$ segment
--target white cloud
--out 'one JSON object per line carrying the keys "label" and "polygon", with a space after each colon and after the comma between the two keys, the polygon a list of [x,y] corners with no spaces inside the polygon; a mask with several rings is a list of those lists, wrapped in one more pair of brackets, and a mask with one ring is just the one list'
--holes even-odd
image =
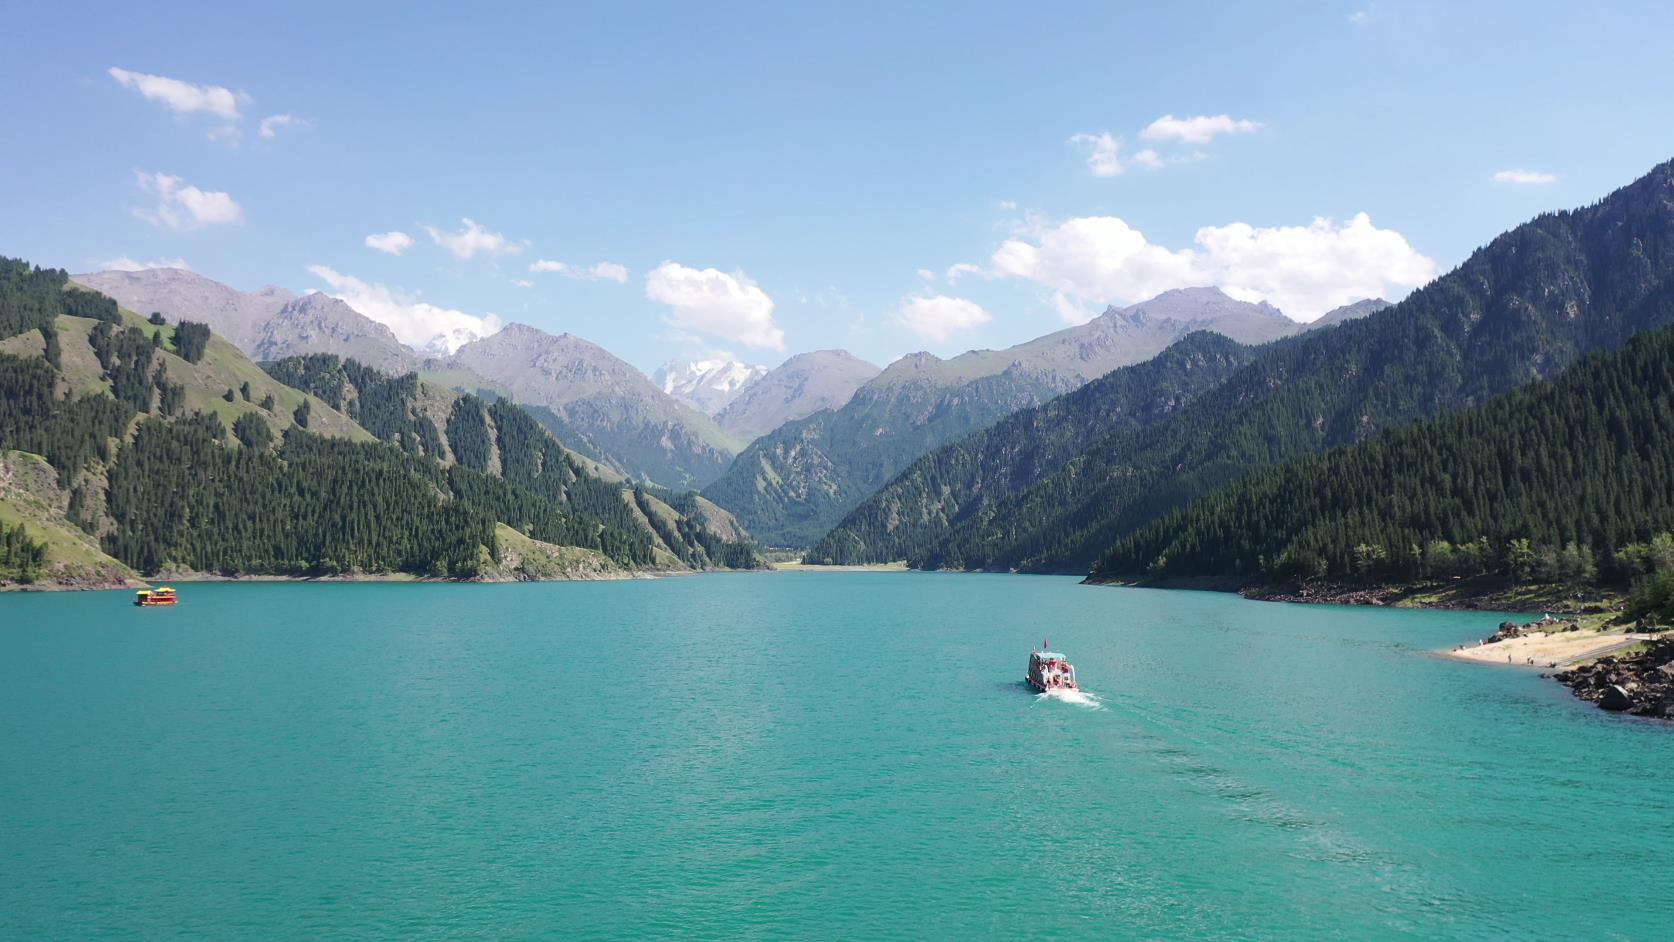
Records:
{"label": "white cloud", "polygon": [[1201,266],[1229,295],[1245,300],[1266,300],[1296,319],[1310,320],[1335,307],[1368,297],[1399,297],[1433,279],[1439,273],[1434,261],[1416,251],[1398,231],[1376,228],[1366,213],[1357,214],[1341,225],[1320,217],[1307,226],[1260,228],[1241,223],[1199,229],[1195,240],[1202,250]]}
{"label": "white cloud", "polygon": [[1074,322],[1086,319],[1086,306],[1139,301],[1173,288],[1214,284],[1236,299],[1269,301],[1297,320],[1310,320],[1337,306],[1367,297],[1398,297],[1436,276],[1436,263],[1416,251],[1398,231],[1376,228],[1364,212],[1341,225],[1320,217],[1307,226],[1256,227],[1241,223],[1198,229],[1194,247],[1175,250],[1150,243],[1142,233],[1116,217],[1077,217],[1002,242],[992,257],[990,273],[994,275],[1028,279],[1053,292],[1052,303],[1064,319]]}
{"label": "white cloud", "polygon": [[228,193],[219,191],[206,191],[185,183],[180,177],[167,174],[136,172],[141,189],[157,195],[158,203],[152,211],[136,211],[140,217],[155,224],[177,229],[193,229],[208,225],[242,221],[242,208]]}
{"label": "white cloud", "polygon": [[1004,199],[999,201],[997,205],[999,209],[1006,211],[1012,211],[1018,209],[1018,204],[1015,200],[1009,199]]}
{"label": "white cloud", "polygon": [[1558,179],[1556,174],[1517,168],[1498,171],[1491,177],[1495,183],[1518,185],[1541,185],[1553,183]]}
{"label": "white cloud", "polygon": [[1122,141],[1108,132],[1102,132],[1098,134],[1078,133],[1069,138],[1068,143],[1091,145],[1087,165],[1095,176],[1106,177],[1120,175],[1125,169],[1121,161],[1120,152]]}
{"label": "white cloud", "polygon": [[608,262],[599,262],[590,267],[589,274],[594,278],[613,281],[626,284],[629,274],[628,269],[620,264]]}
{"label": "white cloud", "polygon": [[189,264],[183,258],[159,258],[146,261],[138,261],[128,256],[125,255],[99,263],[100,270],[111,271],[139,271],[162,268],[170,268],[190,270]]}
{"label": "white cloud", "polygon": [[962,262],[951,265],[945,272],[946,280],[951,284],[957,281],[961,276],[970,274],[981,275],[985,272],[980,265]]}
{"label": "white cloud", "polygon": [[405,233],[400,231],[391,231],[379,234],[372,234],[365,237],[364,242],[365,246],[381,252],[397,256],[402,254],[413,245],[413,239]]}
{"label": "white cloud", "polygon": [[224,143],[231,148],[237,148],[243,137],[243,130],[236,125],[229,124],[210,130],[206,135],[211,142]]}
{"label": "white cloud", "polygon": [[401,342],[420,351],[435,354],[452,353],[465,343],[497,333],[503,324],[495,314],[479,316],[430,304],[380,284],[370,284],[322,265],[311,265],[308,270],[329,286],[328,294],[345,302],[368,318],[388,326]]}
{"label": "white cloud", "polygon": [[1116,217],[1078,217],[1042,230],[1031,240],[1025,237],[1009,239],[995,251],[990,262],[995,275],[1025,278],[1084,301],[1139,300],[1171,287],[1195,283],[1190,249],[1180,254],[1149,243],[1143,234]]}
{"label": "white cloud", "polygon": [[590,265],[576,265],[556,260],[540,259],[529,265],[529,271],[539,273],[556,273],[572,279],[585,280],[607,280],[625,284],[628,279],[628,271],[625,266],[610,262],[601,262]]}
{"label": "white cloud", "polygon": [[516,286],[524,288],[531,288],[534,286],[533,282],[527,279],[515,279],[511,282]]}
{"label": "white cloud", "polygon": [[240,118],[239,105],[250,101],[250,97],[242,92],[235,92],[221,86],[200,85],[180,80],[112,67],[106,71],[122,85],[137,90],[147,99],[162,102],[177,113],[205,112],[229,120]]}
{"label": "white cloud", "polygon": [[277,135],[277,129],[292,127],[307,127],[311,123],[304,119],[287,113],[271,115],[262,119],[259,124],[259,136],[264,139],[274,139]]}
{"label": "white cloud", "polygon": [[914,295],[905,299],[895,317],[895,322],[923,338],[935,342],[945,342],[958,332],[989,322],[993,317],[975,302],[966,299],[941,295],[927,296]]}
{"label": "white cloud", "polygon": [[459,259],[469,259],[479,253],[492,255],[507,254],[516,254],[522,251],[522,245],[509,240],[502,234],[487,230],[470,218],[462,218],[463,229],[456,232],[445,232],[430,226],[423,227],[435,243],[446,248]]}
{"label": "white cloud", "polygon": [[1153,169],[1161,168],[1165,162],[1155,149],[1144,149],[1134,154],[1132,158],[1133,163]]}
{"label": "white cloud", "polygon": [[1193,144],[1203,144],[1222,134],[1254,132],[1263,126],[1259,123],[1244,119],[1234,119],[1225,114],[1213,116],[1195,116],[1181,119],[1169,114],[1156,119],[1141,132],[1141,137],[1150,140],[1173,140]]}
{"label": "white cloud", "polygon": [[[1147,148],[1123,157],[1124,140],[1107,132],[1097,134],[1083,133],[1072,136],[1068,143],[1089,145],[1087,165],[1095,176],[1108,177],[1120,175],[1133,166],[1160,169],[1167,165],[1201,159],[1205,156],[1202,152],[1185,155],[1165,156],[1156,149]],[[1183,124],[1202,121],[1216,121],[1220,119],[1194,118],[1183,122],[1170,116],[1159,121],[1173,121]],[[1164,135],[1153,133],[1156,122],[1142,133],[1154,139]],[[1198,138],[1182,134],[1180,140],[1197,140]],[[1200,139],[1206,141],[1214,133],[1211,132]],[[1245,122],[1239,124],[1249,124],[1251,129],[1260,126]]]}
{"label": "white cloud", "polygon": [[646,276],[645,294],[650,299],[667,305],[673,310],[665,320],[674,327],[695,330],[726,338],[748,346],[784,350],[784,334],[772,318],[774,301],[741,271],[730,274],[712,268],[694,269],[666,260]]}

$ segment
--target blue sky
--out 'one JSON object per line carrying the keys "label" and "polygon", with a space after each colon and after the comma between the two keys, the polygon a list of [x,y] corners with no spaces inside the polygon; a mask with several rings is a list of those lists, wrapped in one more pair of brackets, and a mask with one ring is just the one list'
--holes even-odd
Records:
{"label": "blue sky", "polygon": [[[770,365],[797,351],[840,346],[880,363],[921,348],[941,354],[1015,343],[1171,286],[1213,282],[1306,318],[1353,294],[1399,295],[1538,211],[1584,205],[1674,155],[1674,71],[1665,66],[1674,13],[1663,4],[1296,2],[1267,4],[608,4],[497,9],[358,4],[9,5],[0,51],[11,133],[0,151],[0,252],[80,272],[116,260],[177,260],[231,286],[331,290],[417,339],[434,330],[516,321],[587,337],[642,367],[720,349]],[[411,241],[399,255],[369,247],[366,237],[397,231]]]}

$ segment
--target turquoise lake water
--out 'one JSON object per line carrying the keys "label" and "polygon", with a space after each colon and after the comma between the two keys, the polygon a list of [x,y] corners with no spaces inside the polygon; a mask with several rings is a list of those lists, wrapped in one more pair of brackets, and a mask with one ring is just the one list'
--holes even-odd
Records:
{"label": "turquoise lake water", "polygon": [[[1457,663],[1424,653],[1487,634],[1500,619],[1489,614],[1274,605],[1215,594],[1080,587],[1071,579],[997,575],[722,574],[635,582],[504,585],[186,584],[177,609],[135,610],[126,592],[0,596],[0,938],[11,939],[1086,939],[1665,939],[1674,937],[1674,728],[1602,713],[1528,671]],[[1044,636],[1073,659],[1097,706],[1037,699],[1019,683],[1029,652]]]}

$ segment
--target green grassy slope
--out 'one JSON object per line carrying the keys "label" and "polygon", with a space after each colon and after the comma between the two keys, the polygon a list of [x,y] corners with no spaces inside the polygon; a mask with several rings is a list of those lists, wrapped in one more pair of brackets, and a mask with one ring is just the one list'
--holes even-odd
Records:
{"label": "green grassy slope", "polygon": [[56,583],[91,587],[134,584],[136,574],[129,568],[101,551],[95,538],[69,522],[64,516],[67,497],[57,486],[57,473],[41,456],[19,451],[0,452],[0,526],[24,525],[31,539],[46,542],[48,564],[38,583]]}

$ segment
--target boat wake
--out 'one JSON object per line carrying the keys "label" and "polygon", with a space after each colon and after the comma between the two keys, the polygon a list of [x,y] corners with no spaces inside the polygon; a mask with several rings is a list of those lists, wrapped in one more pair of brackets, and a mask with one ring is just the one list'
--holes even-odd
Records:
{"label": "boat wake", "polygon": [[1096,694],[1083,689],[1056,688],[1043,692],[1037,693],[1035,699],[1037,703],[1046,700],[1053,700],[1093,709],[1103,709],[1102,699]]}

